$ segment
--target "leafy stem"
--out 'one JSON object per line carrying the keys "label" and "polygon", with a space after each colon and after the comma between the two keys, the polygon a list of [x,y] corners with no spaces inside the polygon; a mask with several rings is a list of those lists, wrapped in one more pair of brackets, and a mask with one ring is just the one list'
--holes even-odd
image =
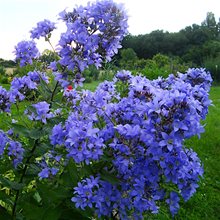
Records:
{"label": "leafy stem", "polygon": [[52,107],[53,100],[55,95],[56,89],[58,88],[59,82],[57,81],[55,86],[52,92],[51,98],[50,101],[51,104],[49,105]]}
{"label": "leafy stem", "polygon": [[50,37],[45,37],[45,40],[48,42],[52,49],[55,54],[56,52],[49,38]]}
{"label": "leafy stem", "polygon": [[[35,141],[32,148],[30,152],[30,154],[27,158],[25,162],[25,165],[22,171],[22,173],[20,178],[19,183],[23,183],[24,178],[26,174],[26,172],[30,163],[30,161],[35,151],[38,144],[38,140],[35,140]],[[21,190],[16,190],[16,192],[14,204],[12,211],[12,220],[15,220],[16,218],[16,210],[18,202],[18,201],[20,194]]]}

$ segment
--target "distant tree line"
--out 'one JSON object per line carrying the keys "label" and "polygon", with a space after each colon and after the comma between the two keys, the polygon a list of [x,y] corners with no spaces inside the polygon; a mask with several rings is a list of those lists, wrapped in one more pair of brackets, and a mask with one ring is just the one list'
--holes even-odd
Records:
{"label": "distant tree line", "polygon": [[10,60],[5,60],[1,58],[0,59],[0,66],[5,68],[9,68],[16,67],[16,63],[14,61]]}
{"label": "distant tree line", "polygon": [[215,16],[212,12],[208,12],[205,20],[199,25],[195,24],[186,27],[178,32],[173,33],[165,32],[162,30],[155,30],[148,34],[140,35],[128,35],[123,41],[123,49],[131,48],[135,53],[139,59],[151,59],[158,53],[166,55],[170,57],[179,57],[183,62],[188,64],[191,66],[196,66],[205,67],[210,70],[213,74],[215,79],[220,80],[220,18],[217,23]]}

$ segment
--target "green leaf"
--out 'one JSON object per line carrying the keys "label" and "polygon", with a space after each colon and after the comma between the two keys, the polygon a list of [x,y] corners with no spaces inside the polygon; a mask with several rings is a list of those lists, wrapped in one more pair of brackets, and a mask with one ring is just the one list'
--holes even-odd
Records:
{"label": "green leaf", "polygon": [[36,157],[39,157],[46,153],[50,148],[51,150],[51,144],[49,143],[40,143],[37,147],[37,148],[34,153],[35,158]]}
{"label": "green leaf", "polygon": [[0,200],[4,202],[9,206],[14,204],[14,200],[13,202],[11,197],[9,196],[11,195],[8,195],[6,190],[0,190]]}
{"label": "green leaf", "polygon": [[13,128],[15,133],[19,134],[25,137],[29,137],[30,135],[30,130],[24,126],[23,125],[11,123],[11,127]]}
{"label": "green leaf", "polygon": [[40,81],[40,85],[42,89],[43,92],[47,93],[47,95],[50,95],[52,92],[48,86],[48,85],[45,81],[41,79]]}
{"label": "green leaf", "polygon": [[91,220],[91,218],[84,215],[80,212],[75,210],[70,209],[66,210],[65,211],[64,208],[61,216],[59,220],[71,220],[69,219],[78,220]]}
{"label": "green leaf", "polygon": [[35,140],[40,139],[43,135],[44,137],[44,133],[42,129],[31,129],[29,133],[30,138],[35,139]]}
{"label": "green leaf", "polygon": [[63,200],[67,198],[69,199],[69,194],[70,196],[69,190],[62,186],[52,187],[54,186],[47,183],[44,184],[44,183],[39,182],[37,187],[39,194],[42,199],[43,202],[46,207],[50,207],[52,203],[55,207],[58,204],[62,203],[62,199]]}
{"label": "green leaf", "polygon": [[45,212],[43,216],[43,220],[59,220],[61,215],[62,210],[60,209],[58,208],[60,207],[55,207],[57,208],[53,208],[45,210]]}
{"label": "green leaf", "polygon": [[0,176],[0,183],[4,186],[14,190],[21,190],[25,185],[21,183],[18,183],[14,181],[11,181],[4,177]]}
{"label": "green leaf", "polygon": [[72,158],[69,160],[68,166],[67,164],[68,173],[70,177],[72,182],[73,182],[74,185],[78,185],[77,184],[79,180],[78,172],[77,167]]}
{"label": "green leaf", "polygon": [[94,173],[91,166],[89,165],[85,165],[81,168],[80,169],[79,171],[80,175],[81,178],[87,177],[91,175],[94,175]]}
{"label": "green leaf", "polygon": [[5,219],[11,219],[11,216],[10,215],[5,208],[0,205],[0,219],[5,220],[3,219],[7,220]]}
{"label": "green leaf", "polygon": [[43,219],[43,216],[45,212],[45,208],[43,207],[39,207],[30,203],[26,202],[25,204],[24,202],[22,209],[23,207],[23,212],[25,217],[27,218],[25,219],[32,220],[36,220]]}
{"label": "green leaf", "polygon": [[102,170],[101,173],[101,177],[102,179],[107,181],[112,184],[117,184],[121,181],[116,177],[116,175],[110,173],[104,170]]}

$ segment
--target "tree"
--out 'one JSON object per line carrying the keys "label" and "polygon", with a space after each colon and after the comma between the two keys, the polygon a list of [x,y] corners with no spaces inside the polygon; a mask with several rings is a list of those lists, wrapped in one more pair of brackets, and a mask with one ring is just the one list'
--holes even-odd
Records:
{"label": "tree", "polygon": [[207,33],[209,33],[211,39],[214,39],[218,37],[219,33],[219,28],[217,22],[216,22],[214,13],[210,12],[208,12],[206,18],[202,23],[201,26],[207,29]]}
{"label": "tree", "polygon": [[121,57],[120,64],[121,67],[127,69],[125,68],[129,69],[133,69],[134,67],[135,62],[139,59],[138,58],[135,52],[132,48],[128,48],[126,49],[122,49],[120,52]]}

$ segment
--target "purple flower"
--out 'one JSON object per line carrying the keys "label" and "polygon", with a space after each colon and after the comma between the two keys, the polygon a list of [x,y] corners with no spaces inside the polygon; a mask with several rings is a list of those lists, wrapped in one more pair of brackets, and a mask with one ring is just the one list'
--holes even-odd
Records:
{"label": "purple flower", "polygon": [[60,155],[56,155],[58,154],[53,150],[51,151],[49,151],[43,155],[42,159],[39,161],[38,162],[39,166],[41,167],[41,171],[38,173],[39,179],[50,178],[51,178],[56,175],[59,171],[61,165],[63,165],[62,163],[62,159]]}
{"label": "purple flower", "polygon": [[10,93],[5,89],[1,86],[0,87],[0,112],[10,112],[11,103],[10,100]]}
{"label": "purple flower", "polygon": [[15,168],[22,162],[23,158],[23,156],[24,150],[20,142],[10,140],[8,143],[9,144],[8,149],[8,155],[13,159],[13,163],[15,167]]}
{"label": "purple flower", "polygon": [[27,74],[30,78],[31,80],[37,83],[40,83],[40,80],[42,80],[48,84],[49,82],[48,75],[47,77],[46,73],[38,72],[39,71],[34,71],[32,72],[28,72],[28,74]]}
{"label": "purple flower", "polygon": [[57,63],[58,62],[54,61],[50,63],[49,68],[53,71],[57,71],[58,70],[57,67]]}
{"label": "purple flower", "polygon": [[90,176],[90,178],[83,179],[82,182],[79,182],[77,187],[74,187],[74,197],[72,197],[71,201],[75,203],[76,208],[80,208],[79,207],[84,210],[86,206],[92,208],[93,204],[92,205],[94,195],[95,195],[97,188],[98,190],[99,184],[98,186],[99,179],[98,177],[94,178],[93,176]]}
{"label": "purple flower", "polygon": [[81,74],[77,73],[79,74],[76,74],[74,81],[73,79],[74,87],[77,88],[78,86],[82,87],[83,85],[83,80],[84,82],[85,78],[83,78]]}
{"label": "purple flower", "polygon": [[86,7],[79,6],[81,7],[76,8],[71,12],[64,11],[60,13],[61,19],[66,22],[67,27],[67,31],[61,35],[59,43],[60,47],[59,54],[61,58],[59,62],[61,65],[66,67],[72,71],[76,70],[80,72],[84,71],[88,66],[94,64],[98,69],[101,65],[104,60],[110,60],[113,55],[117,53],[120,46],[121,41],[127,32],[127,17],[121,5],[117,5],[112,1],[99,1],[91,4],[89,3]]}
{"label": "purple flower", "polygon": [[38,175],[40,179],[42,179],[50,177],[50,175],[55,176],[57,174],[58,170],[58,169],[51,167],[53,168],[46,167],[41,170],[41,171]]}
{"label": "purple flower", "polygon": [[7,144],[9,140],[6,134],[1,130],[0,131],[0,141],[1,139],[0,146],[0,156],[2,156],[4,152],[6,145]]}
{"label": "purple flower", "polygon": [[37,113],[33,112],[30,115],[28,110],[27,112],[26,110],[26,114],[28,114],[29,119],[32,120],[41,121],[45,124],[47,123],[47,119],[49,119],[53,117],[53,115],[50,111],[50,104],[46,103],[48,102],[42,101],[44,102],[40,102],[36,104],[31,105],[35,108],[36,112]]}
{"label": "purple flower", "polygon": [[30,32],[31,34],[31,38],[34,39],[39,39],[41,37],[48,37],[49,39],[49,34],[56,28],[55,25],[55,23],[50,21],[46,19],[45,20],[37,23],[37,27],[32,29]]}
{"label": "purple flower", "polygon": [[178,212],[179,207],[179,203],[180,199],[177,193],[175,192],[171,192],[170,194],[170,198],[165,201],[169,204],[170,208],[170,211],[173,216]]}
{"label": "purple flower", "polygon": [[131,72],[130,71],[122,70],[120,71],[118,71],[115,76],[116,78],[124,82],[130,80],[128,79],[132,78]]}
{"label": "purple flower", "polygon": [[52,133],[50,137],[51,143],[53,145],[60,145],[64,144],[64,140],[66,133],[64,129],[61,124],[61,123],[59,124],[54,126],[52,130]]}
{"label": "purple flower", "polygon": [[[158,213],[160,202],[166,199],[172,215],[178,213],[180,196],[186,201],[194,194],[198,186],[199,177],[203,175],[201,162],[193,151],[188,149],[183,145],[185,139],[201,133],[204,128],[199,124],[207,113],[203,111],[210,105],[208,101],[209,80],[193,85],[186,81],[186,76],[180,74],[178,77],[170,76],[166,79],[160,79],[152,82],[141,76],[134,76],[130,75],[127,80],[127,94],[120,94],[117,90],[118,80],[103,83],[98,86],[95,92],[84,91],[78,94],[78,101],[73,102],[73,110],[66,123],[64,128],[67,132],[65,139],[65,146],[69,157],[73,157],[76,163],[84,161],[87,165],[92,160],[102,161],[102,155],[107,152],[111,155],[108,160],[111,165],[111,169],[105,166],[104,171],[118,180],[113,183],[104,180],[105,176],[101,175],[98,185],[95,189],[88,188],[86,181],[80,182],[72,200],[80,208],[84,209],[88,206],[94,208],[98,216],[110,216],[112,212],[119,212],[120,219],[127,219],[131,217],[141,219],[146,211],[153,213]],[[179,193],[167,191],[166,184],[173,184],[177,189]],[[103,147],[98,147],[97,141]],[[198,82],[195,77],[193,82]],[[199,78],[199,74],[194,74]],[[169,197],[165,196],[169,193]]]}
{"label": "purple flower", "polygon": [[15,48],[15,50],[14,52],[16,56],[16,60],[19,60],[20,62],[20,66],[24,66],[28,64],[32,64],[33,63],[33,59],[35,59],[39,57],[39,52],[34,41],[20,41]]}

